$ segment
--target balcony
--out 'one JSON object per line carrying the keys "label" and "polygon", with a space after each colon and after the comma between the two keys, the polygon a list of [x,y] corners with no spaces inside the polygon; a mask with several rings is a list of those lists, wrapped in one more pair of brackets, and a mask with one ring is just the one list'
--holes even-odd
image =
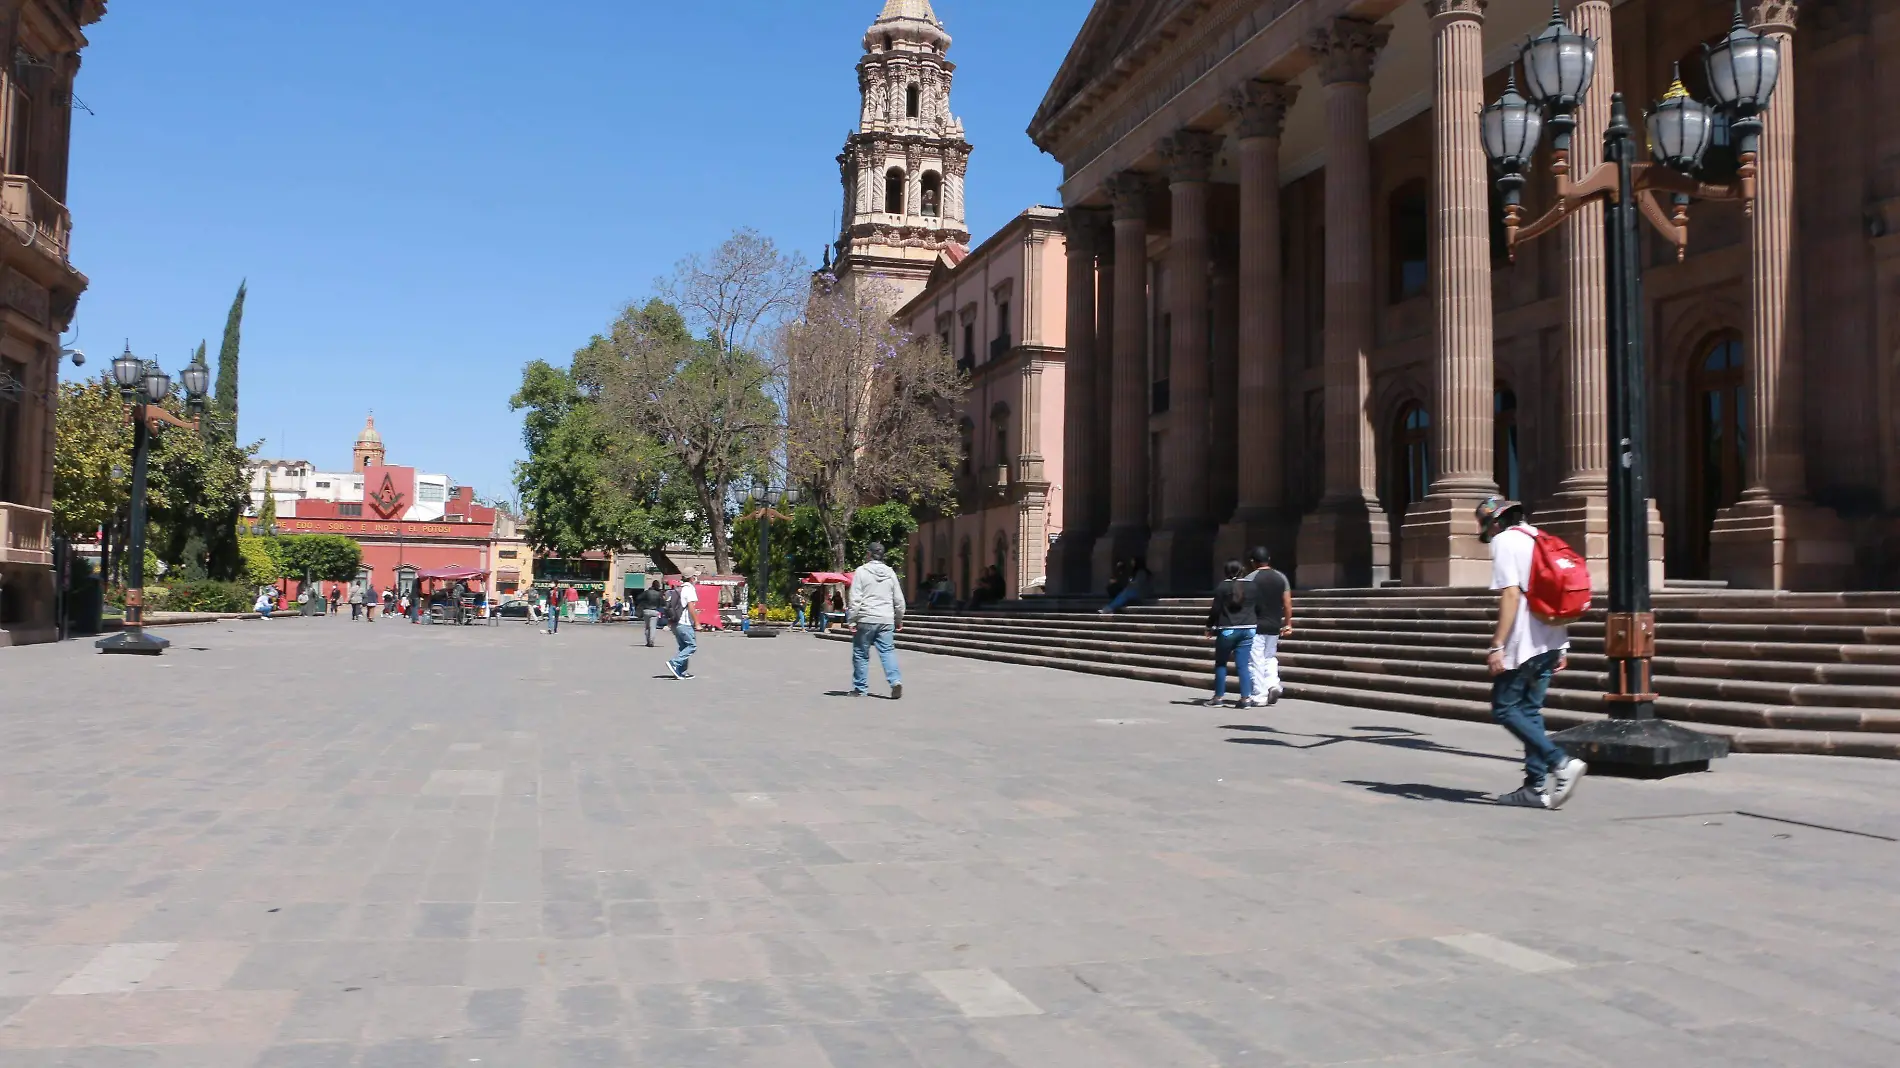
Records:
{"label": "balcony", "polygon": [[63,262],[67,260],[71,225],[70,215],[65,206],[42,189],[29,176],[8,174],[0,177],[0,213],[24,233],[30,232],[38,243]]}
{"label": "balcony", "polygon": [[1009,464],[1005,463],[992,466],[985,471],[984,487],[992,489],[1007,489],[1011,481],[1011,468]]}
{"label": "balcony", "polygon": [[1011,340],[1007,337],[1000,337],[990,341],[989,358],[993,362],[1004,357],[1012,349]]}
{"label": "balcony", "polygon": [[1169,411],[1171,400],[1170,380],[1164,378],[1153,382],[1151,389],[1151,414],[1163,414]]}
{"label": "balcony", "polygon": [[35,567],[51,567],[53,560],[51,536],[52,515],[51,511],[0,501],[0,564],[11,564]]}
{"label": "balcony", "polygon": [[959,358],[956,362],[956,366],[959,371],[967,374],[973,371],[975,366],[975,362],[973,356],[966,356]]}

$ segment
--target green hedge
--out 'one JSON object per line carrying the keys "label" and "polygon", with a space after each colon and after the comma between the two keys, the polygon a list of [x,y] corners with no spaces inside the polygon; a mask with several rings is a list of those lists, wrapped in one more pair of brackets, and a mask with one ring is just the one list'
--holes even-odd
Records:
{"label": "green hedge", "polygon": [[[178,581],[167,587],[162,609],[169,612],[249,612],[255,600],[255,587],[239,582],[221,582],[213,580]],[[154,604],[153,610],[161,610]]]}

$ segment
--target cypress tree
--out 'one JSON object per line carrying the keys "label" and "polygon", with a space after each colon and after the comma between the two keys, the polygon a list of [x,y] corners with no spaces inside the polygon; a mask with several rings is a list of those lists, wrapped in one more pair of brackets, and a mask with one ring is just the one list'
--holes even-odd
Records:
{"label": "cypress tree", "polygon": [[231,433],[235,440],[239,393],[239,357],[241,325],[247,289],[247,280],[241,283],[229,312],[221,346],[215,389],[216,406],[231,423]]}

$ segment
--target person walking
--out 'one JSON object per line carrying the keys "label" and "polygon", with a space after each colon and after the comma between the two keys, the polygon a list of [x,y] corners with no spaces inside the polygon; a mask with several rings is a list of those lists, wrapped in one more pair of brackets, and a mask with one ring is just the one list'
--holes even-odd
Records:
{"label": "person walking", "polygon": [[892,700],[902,700],[903,686],[894,645],[894,634],[901,629],[907,605],[900,580],[885,561],[886,549],[881,543],[873,542],[867,549],[868,560],[854,572],[847,603],[847,621],[855,626],[853,638],[853,696],[863,696],[868,692],[869,656],[872,647],[876,648]]}
{"label": "person walking", "polygon": [[550,635],[558,633],[561,604],[559,587],[554,587],[550,592],[547,603],[547,616],[545,632]]}
{"label": "person walking", "polygon": [[1240,679],[1240,708],[1250,704],[1256,690],[1252,667],[1252,650],[1258,623],[1258,585],[1244,577],[1247,573],[1239,560],[1229,560],[1224,567],[1224,579],[1216,588],[1208,617],[1207,630],[1215,640],[1215,689],[1213,697],[1202,703],[1210,707],[1223,706],[1227,693],[1229,659],[1235,663]]}
{"label": "person walking", "polygon": [[1491,496],[1475,509],[1482,542],[1489,544],[1493,562],[1492,589],[1499,592],[1498,620],[1486,657],[1493,684],[1492,718],[1525,745],[1525,785],[1496,799],[1500,805],[1554,809],[1562,807],[1588,769],[1584,761],[1570,756],[1548,738],[1541,709],[1553,675],[1567,668],[1568,637],[1566,628],[1536,617],[1527,604],[1541,532],[1529,523],[1522,503]]}
{"label": "person walking", "polygon": [[352,622],[361,619],[365,603],[364,587],[359,583],[353,583],[350,588],[349,597],[349,602],[352,614]]}
{"label": "person walking", "polygon": [[1293,605],[1289,581],[1285,575],[1272,568],[1268,548],[1256,545],[1249,553],[1247,565],[1251,572],[1250,578],[1258,587],[1256,635],[1252,645],[1251,664],[1254,695],[1248,703],[1254,706],[1274,705],[1283,695],[1277,655],[1279,642],[1292,634]]}
{"label": "person walking", "polygon": [[697,581],[700,577],[700,569],[694,568],[682,575],[679,585],[669,590],[667,602],[667,622],[674,632],[678,652],[667,662],[668,670],[677,680],[690,680],[696,677],[689,670],[691,657],[696,653],[696,608],[698,601]]}
{"label": "person walking", "polygon": [[636,595],[635,602],[639,616],[644,626],[645,647],[650,648],[656,647],[655,636],[656,626],[661,618],[665,603],[665,596],[656,585],[647,585]]}
{"label": "person walking", "polygon": [[329,615],[338,615],[341,594],[341,590],[339,585],[333,583],[330,589],[329,602]]}

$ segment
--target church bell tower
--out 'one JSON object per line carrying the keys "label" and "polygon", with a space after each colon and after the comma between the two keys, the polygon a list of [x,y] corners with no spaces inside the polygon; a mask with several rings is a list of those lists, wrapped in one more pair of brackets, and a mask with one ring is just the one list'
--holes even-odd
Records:
{"label": "church bell tower", "polygon": [[965,218],[964,181],[972,146],[965,140],[962,123],[950,113],[950,93],[955,66],[945,57],[952,41],[927,0],[886,0],[882,12],[863,37],[864,56],[856,66],[862,99],[859,129],[850,135],[838,160],[843,180],[843,226],[837,242],[835,274],[847,284],[857,278],[878,277],[894,288],[900,300],[908,300],[924,289],[933,268],[946,253],[959,259],[970,241]]}

